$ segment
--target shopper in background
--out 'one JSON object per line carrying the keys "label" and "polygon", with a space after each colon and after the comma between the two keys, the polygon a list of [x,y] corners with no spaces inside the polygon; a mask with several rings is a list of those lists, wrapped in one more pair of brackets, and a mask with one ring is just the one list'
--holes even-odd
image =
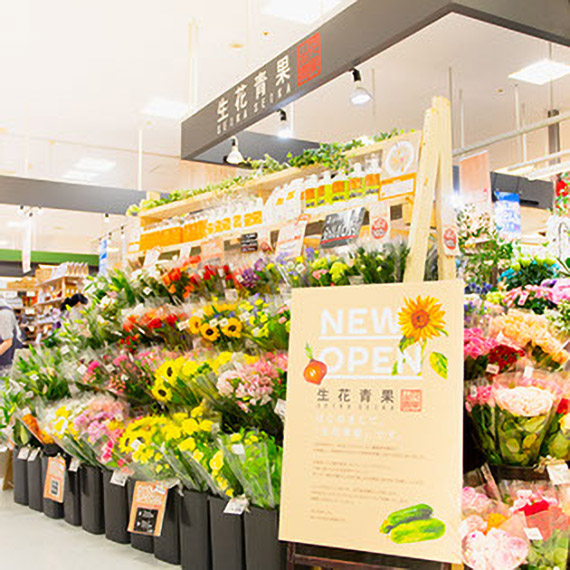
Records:
{"label": "shopper in background", "polygon": [[17,320],[12,308],[6,305],[0,305],[0,375],[5,375],[9,374],[13,360],[15,351],[23,346],[19,338],[19,333]]}

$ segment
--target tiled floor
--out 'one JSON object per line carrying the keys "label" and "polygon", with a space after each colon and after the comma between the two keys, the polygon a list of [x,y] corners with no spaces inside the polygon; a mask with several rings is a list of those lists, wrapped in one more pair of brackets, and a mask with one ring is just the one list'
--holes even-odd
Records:
{"label": "tiled floor", "polygon": [[102,536],[95,536],[67,524],[63,521],[49,519],[42,514],[25,507],[13,503],[12,492],[0,491],[0,569],[37,570],[135,570],[166,568],[175,569],[179,567],[160,562],[151,555],[136,551],[127,545],[118,545],[107,540]]}

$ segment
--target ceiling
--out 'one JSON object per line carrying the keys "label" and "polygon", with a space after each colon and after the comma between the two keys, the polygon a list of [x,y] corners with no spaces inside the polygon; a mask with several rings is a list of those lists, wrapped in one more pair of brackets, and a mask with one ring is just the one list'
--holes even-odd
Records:
{"label": "ceiling", "polygon": [[[96,4],[69,0],[0,0],[0,63],[3,81],[0,91],[0,172],[40,178],[71,180],[81,159],[102,159],[113,165],[107,170],[88,174],[86,183],[133,188],[138,185],[138,147],[140,142],[144,154],[141,169],[143,190],[167,190],[182,187],[198,187],[226,176],[227,170],[179,161],[180,121],[149,117],[141,112],[151,99],[160,98],[184,104],[203,105],[355,0],[169,0],[100,0]],[[464,139],[466,144],[515,128],[514,85],[507,75],[550,54],[546,42],[452,14],[360,66],[365,84],[375,95],[374,105],[358,109],[347,102],[353,82],[348,73],[294,104],[292,112],[296,137],[311,140],[342,140],[395,128],[421,128],[424,113],[433,95],[450,93],[449,69],[452,68],[452,94],[455,123],[455,147],[460,146],[459,109],[460,92],[464,103]],[[35,249],[92,253],[96,237],[103,233],[101,215],[47,211],[38,223]],[[560,111],[570,110],[570,76],[555,82],[552,89],[520,83],[519,92],[526,122],[543,119],[552,101]],[[491,167],[497,168],[523,160],[519,140],[491,147]],[[3,222],[18,216],[15,207],[0,206],[0,241],[17,248],[21,237]],[[545,131],[528,135],[529,159],[545,153]],[[274,134],[277,126],[277,114],[256,125],[252,130]],[[570,50],[554,45],[553,58],[570,64]],[[562,147],[570,145],[570,123],[562,127]],[[313,13],[311,22],[290,19]],[[286,6],[285,18],[274,9]],[[189,47],[192,36],[197,40],[192,51]],[[196,71],[191,82],[190,63]],[[197,34],[189,33],[194,22]]]}
{"label": "ceiling", "polygon": [[[508,75],[538,60],[549,57],[549,44],[544,41],[452,13],[359,66],[364,84],[374,95],[374,102],[362,107],[356,107],[349,102],[353,77],[347,73],[293,104],[294,131],[296,137],[309,140],[341,141],[392,129],[421,129],[424,113],[435,95],[450,96],[450,72],[451,77],[454,124],[454,148],[461,147],[460,118],[460,98],[464,109],[464,143],[468,145],[516,128],[515,113],[515,82]],[[538,86],[519,82],[519,95],[524,124],[544,119],[551,104],[551,85]],[[496,169],[522,161],[520,142],[515,140],[490,147],[492,169]],[[561,112],[570,110],[570,75],[552,83],[552,105]],[[528,158],[543,156],[547,147],[546,129],[528,136]],[[278,118],[276,114],[259,123],[252,130],[267,133],[276,133]],[[570,65],[570,48],[553,46],[552,58]],[[570,147],[570,121],[561,125],[562,148]]]}

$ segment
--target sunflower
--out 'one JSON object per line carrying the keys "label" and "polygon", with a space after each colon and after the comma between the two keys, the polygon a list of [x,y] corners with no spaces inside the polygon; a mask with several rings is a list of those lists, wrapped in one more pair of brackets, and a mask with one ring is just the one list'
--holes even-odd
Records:
{"label": "sunflower", "polygon": [[202,323],[202,322],[200,318],[196,316],[192,316],[188,321],[188,328],[191,334],[196,335],[200,334],[200,330]]}
{"label": "sunflower", "polygon": [[156,381],[166,382],[171,385],[175,380],[179,374],[182,367],[185,361],[183,358],[179,358],[175,360],[170,359],[165,361],[155,372],[154,376]]}
{"label": "sunflower", "polygon": [[399,311],[399,324],[404,337],[411,339],[415,342],[424,342],[429,339],[440,335],[445,332],[445,322],[443,318],[445,314],[440,303],[435,298],[428,296],[424,297],[418,296],[415,300],[408,298],[404,298],[405,306]]}
{"label": "sunflower", "polygon": [[242,329],[242,324],[240,320],[236,318],[230,318],[225,326],[222,327],[222,333],[227,337],[240,338]]}
{"label": "sunflower", "polygon": [[212,342],[216,341],[219,337],[219,329],[215,326],[211,326],[207,323],[200,326],[200,332],[203,338],[208,341]]}
{"label": "sunflower", "polygon": [[170,388],[166,385],[165,381],[161,379],[157,379],[154,383],[151,391],[153,396],[157,401],[162,402],[169,402],[172,398],[172,392]]}

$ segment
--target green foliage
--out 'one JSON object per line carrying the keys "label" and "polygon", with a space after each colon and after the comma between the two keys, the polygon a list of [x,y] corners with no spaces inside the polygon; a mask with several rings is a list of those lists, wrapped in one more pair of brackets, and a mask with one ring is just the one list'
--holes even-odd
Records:
{"label": "green foliage", "polygon": [[485,285],[487,284],[496,285],[500,274],[509,266],[514,252],[513,243],[504,239],[500,236],[492,218],[487,214],[475,215],[472,209],[466,208],[458,213],[459,241],[459,247],[462,254],[462,269],[465,282],[469,284]]}

